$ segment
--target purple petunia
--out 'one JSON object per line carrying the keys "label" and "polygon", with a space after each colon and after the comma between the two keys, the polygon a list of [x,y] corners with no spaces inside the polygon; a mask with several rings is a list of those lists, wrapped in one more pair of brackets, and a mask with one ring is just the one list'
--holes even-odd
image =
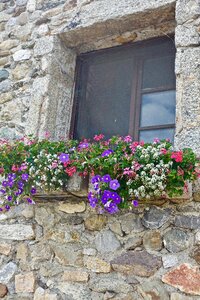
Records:
{"label": "purple petunia", "polygon": [[12,196],[8,196],[7,199],[8,201],[12,201],[13,196],[12,198]]}
{"label": "purple petunia", "polygon": [[21,180],[27,181],[29,177],[30,176],[26,173],[24,173],[25,174],[22,174],[21,178],[23,179]]}
{"label": "purple petunia", "polygon": [[119,204],[121,202],[121,198],[116,192],[112,192],[110,198],[113,199],[113,200],[115,204]]}
{"label": "purple petunia", "polygon": [[12,173],[8,174],[8,180],[9,180],[13,181],[16,177],[16,174],[15,173]]}
{"label": "purple petunia", "polygon": [[139,205],[137,200],[133,200],[132,202],[133,206],[137,207]]}
{"label": "purple petunia", "polygon": [[102,179],[100,175],[95,175],[97,176],[93,176],[91,180],[91,183],[94,184],[100,182]]}
{"label": "purple petunia", "polygon": [[83,143],[80,143],[78,147],[81,149],[85,149],[89,147],[89,143],[85,142],[81,142]]}
{"label": "purple petunia", "polygon": [[4,180],[2,183],[3,188],[4,187],[7,187],[8,186],[8,182]]}
{"label": "purple petunia", "polygon": [[33,202],[31,198],[26,198],[26,199],[29,204],[33,204]]}
{"label": "purple petunia", "polygon": [[106,157],[110,155],[110,154],[114,152],[112,149],[107,149],[109,150],[105,150],[101,155],[102,157]]}
{"label": "purple petunia", "polygon": [[7,193],[6,192],[6,190],[2,189],[0,189],[0,193],[3,194]]}
{"label": "purple petunia", "polygon": [[9,205],[5,205],[5,209],[8,210],[10,209],[10,206]]}
{"label": "purple petunia", "polygon": [[23,181],[19,180],[21,181],[17,181],[19,182],[17,183],[19,188],[23,188],[24,186],[24,185]]}
{"label": "purple petunia", "polygon": [[109,187],[113,190],[117,190],[120,186],[120,185],[117,179],[113,179],[115,180],[111,180],[109,184]]}
{"label": "purple petunia", "polygon": [[59,160],[63,163],[68,162],[70,158],[69,159],[69,154],[63,153],[62,152],[59,156]]}
{"label": "purple petunia", "polygon": [[109,174],[107,174],[103,176],[102,179],[103,182],[107,183],[111,181],[111,178]]}
{"label": "purple petunia", "polygon": [[117,213],[119,210],[116,204],[112,202],[110,203],[109,204],[109,205],[105,207],[106,211],[111,214]]}
{"label": "purple petunia", "polygon": [[30,192],[32,193],[30,194],[36,194],[36,188],[32,188]]}

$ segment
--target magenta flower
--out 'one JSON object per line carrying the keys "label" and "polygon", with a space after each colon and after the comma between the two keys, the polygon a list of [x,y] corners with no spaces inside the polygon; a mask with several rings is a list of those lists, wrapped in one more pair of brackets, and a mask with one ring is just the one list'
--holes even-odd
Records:
{"label": "magenta flower", "polygon": [[113,180],[111,180],[109,184],[109,187],[113,190],[117,190],[120,186],[120,185],[117,179]]}
{"label": "magenta flower", "polygon": [[59,157],[60,161],[63,163],[70,161],[69,160],[69,154],[63,153],[61,153]]}

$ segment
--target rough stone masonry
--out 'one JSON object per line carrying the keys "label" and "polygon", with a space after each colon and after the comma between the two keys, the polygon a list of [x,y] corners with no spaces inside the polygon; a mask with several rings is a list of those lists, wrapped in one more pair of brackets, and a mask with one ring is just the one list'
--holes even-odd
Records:
{"label": "rough stone masonry", "polygon": [[[126,212],[113,216],[97,215],[87,207],[86,202],[71,199],[64,202],[55,201],[51,202],[43,201],[34,207],[21,205],[0,216],[0,298],[11,300],[55,300],[104,300],[108,299],[123,300],[200,300],[200,222],[199,209],[200,193],[197,184],[190,198],[179,199],[177,204],[168,203],[161,207],[141,207],[133,212]],[[68,137],[73,103],[74,79],[76,57],[80,53],[147,39],[153,37],[175,35],[176,52],[176,91],[177,95],[175,147],[192,147],[199,155],[200,135],[200,11],[200,0],[34,0],[0,0],[0,137],[14,138],[30,132],[41,137],[47,129],[54,138]]]}

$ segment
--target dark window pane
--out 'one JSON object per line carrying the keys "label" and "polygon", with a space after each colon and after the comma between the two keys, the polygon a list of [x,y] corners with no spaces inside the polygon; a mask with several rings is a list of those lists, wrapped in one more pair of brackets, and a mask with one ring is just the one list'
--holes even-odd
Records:
{"label": "dark window pane", "polygon": [[117,55],[116,59],[108,60],[106,57],[102,62],[102,58],[98,59],[98,55],[88,66],[87,82],[84,81],[87,70],[83,68],[82,71],[82,83],[84,94],[80,99],[77,129],[77,138],[90,138],[101,131],[107,138],[113,135],[124,135],[128,134],[129,126],[130,101],[131,95],[131,90],[133,67],[133,60],[129,58],[124,58],[123,55],[119,58]]}
{"label": "dark window pane", "polygon": [[175,129],[174,128],[170,128],[168,129],[164,129],[148,130],[140,131],[140,141],[151,142],[153,142],[154,138],[164,139],[168,138],[173,142],[174,137],[174,133]]}
{"label": "dark window pane", "polygon": [[140,127],[158,125],[170,124],[174,124],[175,122],[175,91],[162,91],[164,92],[160,92],[145,94],[142,95],[141,114]]}
{"label": "dark window pane", "polygon": [[144,61],[143,72],[143,80],[142,87],[143,89],[148,88],[156,88],[170,86],[172,87],[175,86],[175,79],[174,64],[174,60],[175,60],[174,56],[165,56],[163,57],[159,57],[148,59]]}

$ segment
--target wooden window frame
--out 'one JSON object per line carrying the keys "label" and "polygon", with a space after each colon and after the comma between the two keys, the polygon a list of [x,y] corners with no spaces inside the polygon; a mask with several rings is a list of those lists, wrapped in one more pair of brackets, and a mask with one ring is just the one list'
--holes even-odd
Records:
{"label": "wooden window frame", "polygon": [[[175,123],[163,125],[143,126],[142,128],[140,125],[141,110],[142,100],[142,95],[146,93],[160,92],[165,91],[176,90],[176,83],[170,86],[166,86],[154,88],[142,88],[143,64],[144,57],[146,58],[147,56],[141,55],[137,61],[133,75],[133,78],[131,90],[130,106],[129,125],[129,130],[128,134],[133,137],[134,140],[139,140],[140,131],[145,130],[168,129],[175,129]],[[174,43],[174,36],[168,36],[170,37],[159,37],[133,43],[127,43],[127,44],[104,49],[102,49],[85,53],[79,55],[76,60],[75,79],[75,84],[74,99],[73,103],[71,123],[70,130],[70,137],[75,137],[75,130],[77,122],[78,112],[78,104],[80,86],[81,82],[80,77],[82,64],[85,58],[92,55],[96,55],[99,53],[107,53],[107,51],[113,51],[113,52],[129,47],[141,47],[141,45],[145,46],[154,42],[162,43],[168,38]],[[158,57],[157,55],[148,55],[148,58]],[[167,55],[159,55],[159,57],[166,56]]]}

